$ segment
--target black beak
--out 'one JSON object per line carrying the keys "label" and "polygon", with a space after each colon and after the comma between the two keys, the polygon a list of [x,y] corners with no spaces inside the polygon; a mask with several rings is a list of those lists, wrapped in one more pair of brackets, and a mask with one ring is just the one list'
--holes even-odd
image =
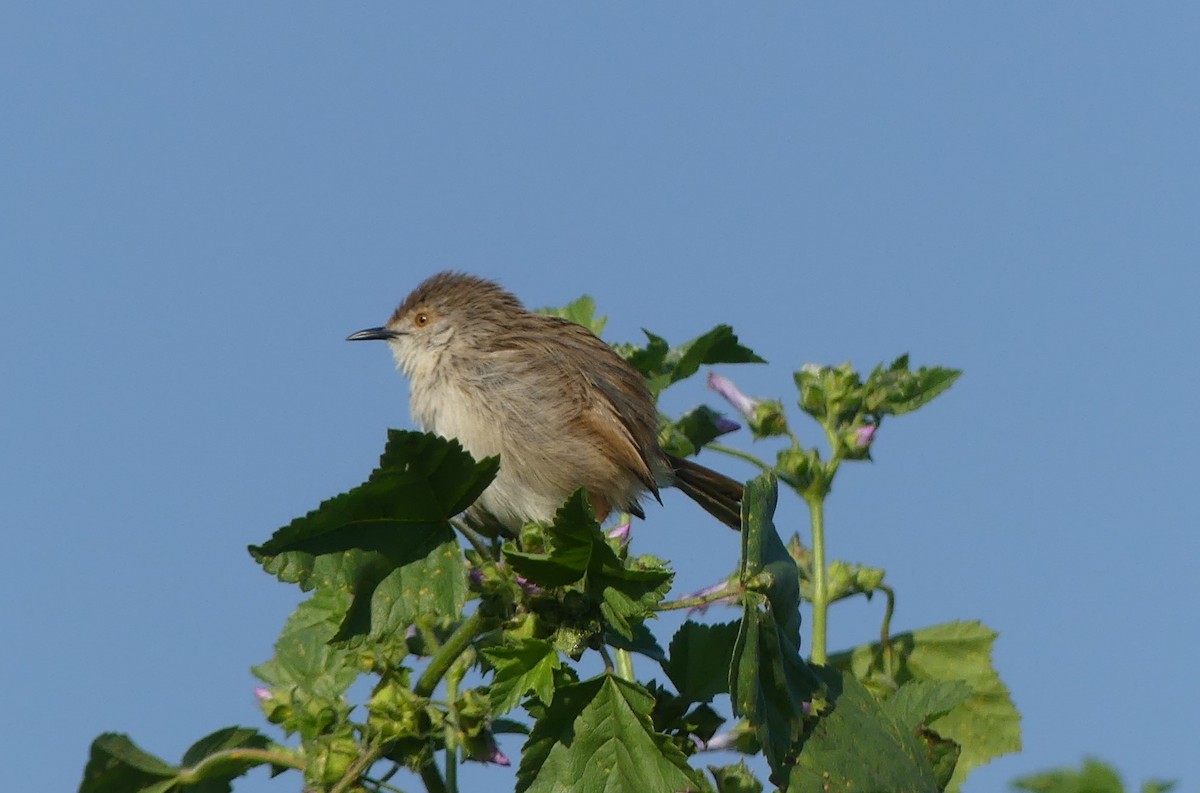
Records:
{"label": "black beak", "polygon": [[354,333],[347,337],[347,341],[368,340],[391,340],[400,336],[404,335],[387,327],[376,327],[362,330]]}

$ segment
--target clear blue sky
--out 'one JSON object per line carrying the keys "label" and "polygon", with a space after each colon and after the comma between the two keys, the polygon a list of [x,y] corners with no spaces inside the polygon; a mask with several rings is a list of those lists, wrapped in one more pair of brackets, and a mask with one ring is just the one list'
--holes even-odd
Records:
{"label": "clear blue sky", "polygon": [[[1200,204],[1200,7],[1193,3],[865,3],[829,8],[797,3],[47,3],[10,0],[0,8],[0,455],[6,545],[0,666],[6,775],[30,790],[73,790],[95,733],[117,729],[173,761],[193,739],[232,722],[261,726],[248,667],[263,660],[299,592],[259,572],[243,548],[369,473],[389,426],[409,427],[405,385],[382,346],[345,344],[346,333],[380,323],[416,281],[448,266],[496,278],[537,307],[592,294],[609,318],[608,340],[635,340],[643,326],[678,342],[726,321],[772,365],[721,369],[751,393],[794,401],[791,372],[807,362],[872,364],[900,353],[967,371],[956,388],[920,413],[884,425],[872,464],[845,471],[829,507],[831,554],[886,567],[899,595],[897,629],[977,617],[1000,632],[995,661],[1024,716],[1025,751],[976,772],[968,792],[1001,791],[1013,776],[1095,754],[1117,763],[1130,781],[1157,774],[1200,786],[1197,592],[1196,421]],[[676,493],[636,531],[637,549],[673,559],[684,591],[727,573],[733,538]],[[833,612],[833,647],[869,640],[882,607],[877,601]],[[713,399],[698,379],[667,399],[672,411]],[[238,791],[298,789],[257,772]],[[785,499],[780,528],[807,530],[799,506]],[[736,461],[708,458],[732,473],[751,474]]]}

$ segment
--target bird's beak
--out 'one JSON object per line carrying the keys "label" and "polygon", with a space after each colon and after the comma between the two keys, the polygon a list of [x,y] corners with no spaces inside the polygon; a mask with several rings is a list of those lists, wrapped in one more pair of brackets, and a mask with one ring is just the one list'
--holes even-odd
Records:
{"label": "bird's beak", "polygon": [[376,327],[362,330],[352,334],[346,338],[349,341],[364,340],[392,340],[404,334],[387,327]]}

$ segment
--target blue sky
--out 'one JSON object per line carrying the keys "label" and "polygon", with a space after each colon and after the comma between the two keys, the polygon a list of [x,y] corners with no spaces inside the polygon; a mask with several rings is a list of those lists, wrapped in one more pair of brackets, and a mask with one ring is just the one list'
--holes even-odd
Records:
{"label": "blue sky", "polygon": [[[261,725],[248,667],[262,661],[300,593],[259,572],[243,549],[320,501],[365,479],[390,427],[409,427],[405,385],[382,347],[345,344],[346,333],[382,322],[410,288],[435,270],[456,268],[499,279],[532,306],[561,304],[588,292],[610,318],[606,339],[637,340],[642,327],[679,342],[726,321],[771,365],[721,368],[749,393],[795,401],[790,373],[806,362],[872,364],[900,354],[967,372],[951,392],[918,414],[884,424],[872,464],[844,470],[828,509],[831,554],[885,567],[899,595],[896,629],[978,618],[1000,632],[994,659],[1024,717],[1025,751],[975,772],[968,792],[1002,790],[1013,776],[1095,754],[1116,763],[1130,781],[1157,774],[1200,785],[1196,618],[1196,422],[1200,216],[1200,8],[1191,3],[723,4],[100,3],[65,5],[15,1],[0,8],[0,453],[8,563],[1,579],[6,773],[30,789],[73,790],[94,734],[116,729],[171,760],[197,737],[229,723]],[[636,530],[637,549],[674,560],[683,592],[728,573],[733,538],[675,493]],[[832,647],[869,641],[879,619],[879,602],[841,606],[832,614]],[[698,379],[668,394],[670,411],[714,400]],[[780,528],[807,530],[799,505],[784,498]],[[297,789],[256,773],[238,791]],[[734,475],[752,473],[734,460],[706,458]],[[478,786],[504,775],[471,769]]]}

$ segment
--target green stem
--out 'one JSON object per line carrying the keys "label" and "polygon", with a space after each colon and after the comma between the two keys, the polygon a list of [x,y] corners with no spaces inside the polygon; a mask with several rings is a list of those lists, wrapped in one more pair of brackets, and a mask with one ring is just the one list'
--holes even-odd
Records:
{"label": "green stem", "polygon": [[714,591],[699,595],[688,596],[672,601],[663,601],[653,608],[657,611],[665,611],[694,608],[699,608],[728,599],[738,594],[741,589],[728,583],[723,587]]}
{"label": "green stem", "polygon": [[429,697],[456,660],[470,645],[475,638],[486,630],[489,619],[485,617],[477,610],[457,628],[431,658],[429,665],[421,675],[413,689],[414,693],[421,697]]}
{"label": "green stem", "polygon": [[330,793],[344,793],[362,777],[379,758],[382,754],[382,748],[378,746],[371,746],[351,764],[344,775],[330,791]]}
{"label": "green stem", "polygon": [[466,526],[462,521],[454,520],[452,524],[469,542],[482,559],[490,559],[495,560],[497,557],[487,539],[478,533]]}
{"label": "green stem", "polygon": [[617,676],[624,680],[631,682],[636,682],[633,666],[631,653],[627,649],[616,648],[616,672]]}
{"label": "green stem", "polygon": [[894,590],[889,586],[880,584],[877,588],[885,593],[886,599],[885,613],[881,629],[881,645],[884,655],[884,668],[888,677],[894,680],[895,675],[894,662],[894,655],[890,640],[890,623],[894,612],[895,602]]}
{"label": "green stem", "polygon": [[201,780],[214,769],[226,764],[241,764],[247,761],[252,761],[258,764],[268,764],[300,770],[305,769],[305,761],[291,751],[281,750],[236,748],[215,752],[189,768],[181,770],[178,776],[180,782],[187,783]]}
{"label": "green stem", "polygon": [[756,466],[764,472],[769,472],[773,470],[772,467],[750,454],[736,448],[716,443],[709,443],[704,448],[719,452],[748,462]]}
{"label": "green stem", "polygon": [[812,643],[811,660],[817,664],[824,665],[827,660],[826,650],[827,640],[827,616],[829,604],[824,538],[823,496],[808,498],[812,527],[812,573],[813,607]]}
{"label": "green stem", "polygon": [[605,644],[599,644],[598,651],[604,663],[606,672],[611,673],[615,671],[615,664]]}
{"label": "green stem", "polygon": [[419,768],[418,772],[425,786],[428,793],[449,793],[443,780],[441,773],[435,763],[431,759]]}
{"label": "green stem", "polygon": [[[458,793],[457,778],[457,758],[458,751],[455,736],[457,729],[456,719],[447,719],[444,727],[445,737],[445,779],[448,790],[452,793]],[[445,693],[452,708],[457,696],[458,684],[461,676],[460,668],[446,675],[447,688]],[[456,714],[458,711],[450,711]]]}

